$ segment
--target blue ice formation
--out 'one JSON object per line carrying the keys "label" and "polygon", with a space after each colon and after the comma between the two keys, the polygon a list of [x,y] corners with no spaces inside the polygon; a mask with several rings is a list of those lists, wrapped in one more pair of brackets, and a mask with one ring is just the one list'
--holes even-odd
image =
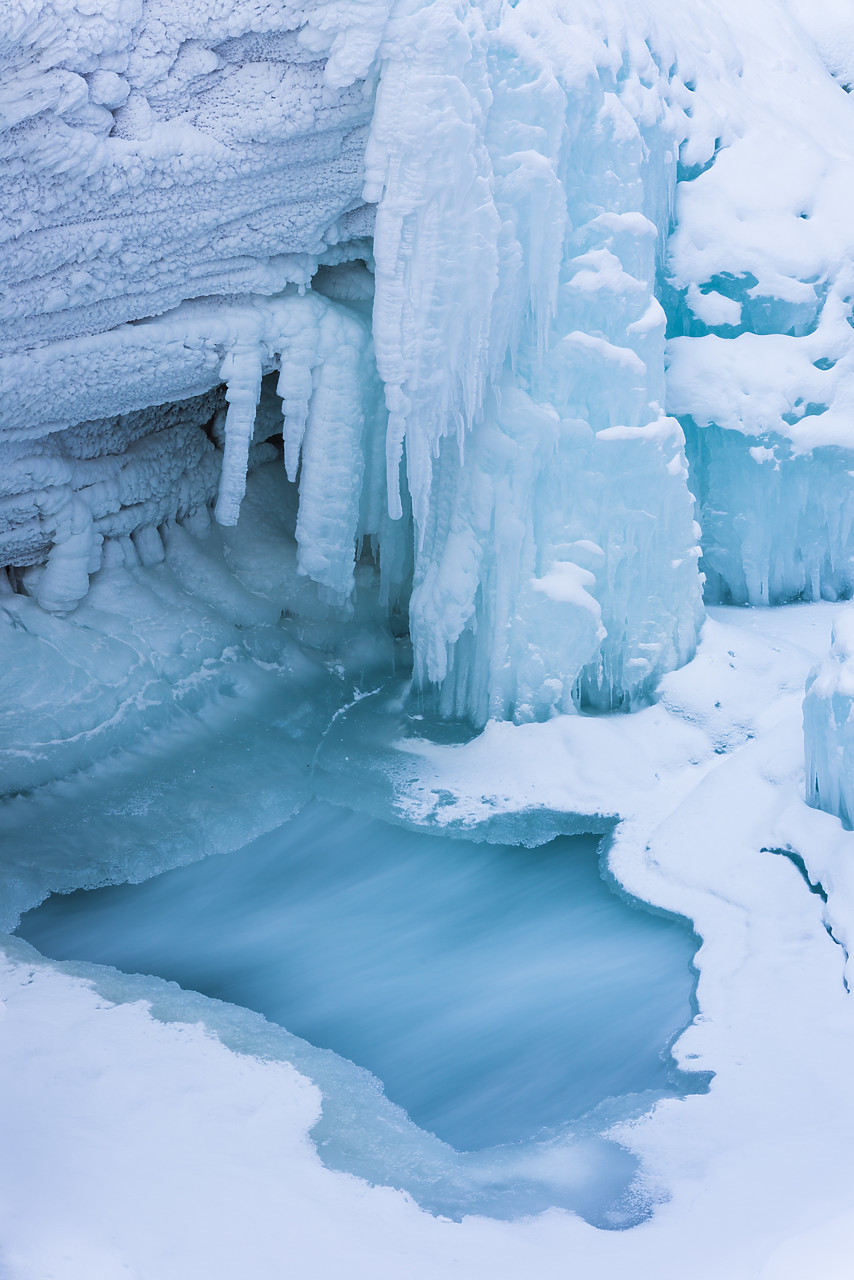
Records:
{"label": "blue ice formation", "polygon": [[[853,520],[848,473],[852,375],[852,237],[845,212],[854,158],[847,44],[798,0],[672,6],[653,0],[521,0],[513,6],[485,0],[275,0],[119,0],[102,14],[21,0],[6,35],[2,101],[3,310],[0,316],[0,544],[7,621],[38,643],[49,625],[94,652],[113,624],[69,630],[101,576],[125,570],[137,585],[138,616],[181,528],[219,567],[182,590],[210,594],[210,575],[232,574],[228,545],[252,471],[277,457],[289,481],[282,556],[304,582],[286,595],[241,560],[247,625],[273,607],[329,634],[372,602],[387,629],[410,634],[415,680],[447,715],[525,721],[577,710],[631,709],[652,697],[659,677],[691,658],[702,614],[695,503],[703,528],[703,569],[711,598],[754,604],[850,594]],[[126,713],[138,660],[128,656],[125,694],[117,666],[113,717]],[[77,699],[89,744],[105,724]],[[70,710],[53,741],[81,735]],[[168,682],[154,639],[143,649]],[[816,498],[833,485],[832,519]]]}
{"label": "blue ice formation", "polygon": [[808,803],[838,816],[849,829],[854,825],[854,703],[854,609],[849,606],[835,618],[830,653],[808,676],[804,701],[804,721],[806,784],[806,796]]}

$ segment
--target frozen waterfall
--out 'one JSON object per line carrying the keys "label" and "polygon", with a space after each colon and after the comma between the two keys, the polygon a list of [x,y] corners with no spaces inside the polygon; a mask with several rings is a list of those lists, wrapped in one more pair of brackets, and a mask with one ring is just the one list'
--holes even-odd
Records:
{"label": "frozen waterfall", "polygon": [[[297,566],[343,619],[352,611],[355,560],[364,553],[379,561],[381,602],[407,605],[416,679],[453,716],[534,720],[579,706],[631,708],[649,697],[659,676],[692,655],[700,612],[696,536],[680,428],[664,414],[664,313],[654,294],[674,199],[677,149],[684,130],[676,71],[630,32],[621,13],[555,14],[544,32],[536,5],[501,11],[447,3],[354,8],[341,15],[263,19],[238,4],[225,24],[214,12],[145,6],[140,25],[123,11],[96,31],[84,24],[57,47],[53,11],[22,20],[10,53],[19,76],[6,164],[24,167],[31,190],[25,215],[11,199],[2,442],[4,491],[0,536],[12,588],[69,617],[104,564],[160,558],[166,527],[211,508],[221,525],[236,523],[249,469],[282,449],[289,479],[298,484]],[[157,219],[179,190],[180,221]],[[311,200],[313,165],[325,197]],[[74,164],[57,160],[73,144]]]}
{"label": "frozen waterfall", "polygon": [[[852,151],[849,100],[830,75],[806,108],[786,79],[822,50],[834,75],[844,80],[845,50],[822,35],[787,62],[801,29],[771,0],[744,14],[728,0],[699,22],[692,9],[665,16],[654,3],[476,5],[463,0],[229,6],[121,2],[100,20],[68,20],[57,5],[20,7],[7,37],[3,113],[5,275],[0,442],[0,546],[9,590],[68,620],[104,566],[160,562],[170,527],[237,523],[248,471],[280,454],[295,492],[297,565],[330,622],[353,616],[358,562],[380,566],[362,585],[410,634],[416,687],[446,715],[522,722],[580,710],[632,709],[651,699],[660,677],[693,655],[702,613],[696,498],[707,598],[753,604],[850,595],[853,515],[849,483],[852,249],[846,205]],[[834,492],[832,519],[817,518],[816,487]],[[775,32],[767,49],[751,38],[758,26]],[[798,140],[809,109],[809,145]]]}

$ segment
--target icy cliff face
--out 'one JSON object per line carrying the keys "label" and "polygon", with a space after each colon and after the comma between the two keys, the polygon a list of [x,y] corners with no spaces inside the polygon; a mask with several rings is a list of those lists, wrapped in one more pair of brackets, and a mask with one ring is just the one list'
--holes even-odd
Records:
{"label": "icy cliff face", "polygon": [[851,9],[831,2],[808,6],[797,0],[789,9],[806,27],[763,4],[748,5],[731,31],[738,43],[737,76],[724,73],[712,85],[713,59],[699,65],[693,96],[712,108],[716,155],[684,171],[662,297],[669,312],[668,406],[683,422],[702,529],[707,600],[755,604],[848,597],[854,589],[851,466],[854,354],[852,311],[854,244],[848,212],[854,192],[854,102],[844,90],[853,70]]}
{"label": "icy cliff face", "polygon": [[13,5],[5,29],[0,97],[0,163],[3,172],[2,269],[5,299],[0,317],[0,343],[7,350],[110,329],[118,323],[160,313],[187,298],[258,291],[271,294],[291,280],[306,284],[329,245],[371,232],[372,217],[361,198],[365,140],[372,113],[372,86],[365,81],[386,12],[381,4],[232,3],[119,0],[94,8],[64,0],[43,4],[24,2]]}
{"label": "icy cliff face", "polygon": [[[850,245],[843,212],[851,105],[802,30],[776,0],[665,12],[658,4],[423,2],[195,5],[126,0],[95,16],[62,4],[19,9],[6,51],[3,145],[7,296],[3,333],[0,538],[12,588],[60,615],[73,609],[104,565],[153,559],[176,520],[204,528],[209,508],[225,527],[238,521],[248,468],[279,453],[299,500],[291,532],[298,569],[331,619],[352,613],[358,558],[380,561],[374,589],[383,608],[408,603],[416,675],[448,714],[528,720],[575,708],[630,708],[650,697],[660,676],[692,655],[701,608],[692,487],[706,519],[705,567],[716,596],[755,601],[848,592],[848,488],[840,482],[839,519],[811,528],[812,487],[847,446]],[[780,516],[773,539],[756,488],[773,478]],[[794,86],[805,73],[820,86],[807,113]],[[846,53],[824,31],[822,47],[837,76]],[[666,411],[682,416],[694,469],[689,486],[681,427]]]}

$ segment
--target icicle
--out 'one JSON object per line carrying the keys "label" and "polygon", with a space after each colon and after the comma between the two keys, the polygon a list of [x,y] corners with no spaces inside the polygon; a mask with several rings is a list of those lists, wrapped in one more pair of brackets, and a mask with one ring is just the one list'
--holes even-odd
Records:
{"label": "icicle", "polygon": [[352,592],[355,552],[365,460],[361,377],[363,353],[361,346],[347,344],[346,330],[336,356],[321,365],[317,386],[311,401],[303,451],[299,509],[296,531],[299,571],[330,590],[341,600]]}
{"label": "icicle", "polygon": [[232,526],[237,524],[240,507],[245,491],[249,449],[253,433],[256,409],[260,395],[262,369],[259,348],[254,345],[236,345],[226,356],[221,367],[221,377],[227,384],[226,399],[229,405],[225,425],[226,437],[219,493],[215,510],[216,519],[221,525]]}
{"label": "icicle", "polygon": [[376,283],[373,328],[377,365],[385,384],[389,417],[387,464],[390,516],[400,519],[399,468],[405,438],[408,482],[416,523],[422,526],[428,516],[433,466],[439,439],[455,429],[457,411],[469,427],[480,413],[489,364],[491,304],[498,285],[501,220],[494,204],[492,168],[484,134],[491,96],[487,70],[487,35],[482,13],[472,6],[452,0],[400,4],[388,44],[366,158],[365,199],[379,199],[374,240]]}
{"label": "icicle", "polygon": [[291,358],[287,360],[283,355],[277,387],[277,392],[282,402],[284,458],[288,478],[292,483],[296,480],[313,387],[311,364]]}
{"label": "icicle", "polygon": [[[403,454],[403,447],[406,431],[406,414],[411,404],[399,387],[389,385],[386,389],[386,402],[389,413],[386,441],[386,473],[388,496],[388,512],[392,520],[400,520],[402,513],[402,508],[400,488],[400,466]],[[422,498],[426,503],[426,492]]]}

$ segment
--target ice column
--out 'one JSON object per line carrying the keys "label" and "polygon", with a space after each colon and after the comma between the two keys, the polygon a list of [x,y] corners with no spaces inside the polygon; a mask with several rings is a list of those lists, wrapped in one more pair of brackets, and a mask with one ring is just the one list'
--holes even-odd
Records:
{"label": "ice column", "polygon": [[236,525],[241,501],[244,496],[250,444],[253,436],[256,409],[260,395],[262,372],[260,353],[256,345],[236,345],[226,356],[221,369],[221,377],[227,386],[225,398],[229,406],[225,421],[225,442],[219,493],[215,510],[217,521],[226,526]]}
{"label": "ice column", "polygon": [[[315,384],[308,408],[302,448],[299,509],[296,528],[299,569],[339,600],[347,600],[352,590],[365,459],[364,364],[367,335],[361,327],[329,312],[325,340],[337,353],[315,367]],[[293,420],[289,400],[286,410],[286,430]]]}
{"label": "ice column", "polygon": [[553,10],[523,0],[512,9],[475,11],[465,3],[394,7],[368,158],[371,196],[382,194],[377,218],[375,340],[390,412],[388,460],[393,513],[396,463],[403,438],[415,523],[415,565],[410,620],[417,673],[423,684],[439,685],[442,709],[481,722],[492,716],[529,720],[584,704],[604,708],[634,706],[650,695],[659,676],[692,654],[700,608],[696,542],[680,427],[664,415],[664,314],[653,293],[662,225],[668,217],[675,180],[675,146],[667,104],[667,82],[646,45],[592,11]]}
{"label": "ice column", "polygon": [[834,619],[831,651],[808,678],[804,703],[806,798],[809,804],[838,816],[848,828],[854,825],[854,608],[849,607]]}

